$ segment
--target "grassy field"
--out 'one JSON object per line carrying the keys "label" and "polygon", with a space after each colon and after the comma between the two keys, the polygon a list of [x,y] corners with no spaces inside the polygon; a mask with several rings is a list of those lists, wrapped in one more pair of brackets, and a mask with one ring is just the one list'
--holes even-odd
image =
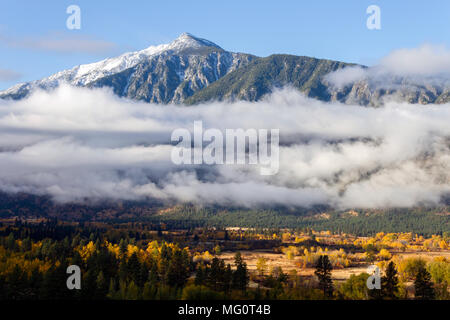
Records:
{"label": "grassy field", "polygon": [[[298,276],[308,276],[313,277],[315,268],[312,267],[300,268],[296,259],[288,259],[284,253],[276,253],[265,250],[256,250],[252,251],[241,251],[242,256],[251,272],[257,272],[257,262],[259,258],[264,258],[267,263],[267,271],[277,267],[281,267],[285,273],[290,274],[294,269]],[[436,258],[443,257],[450,261],[450,250],[441,250],[437,251],[430,251],[390,252],[394,255],[397,255],[400,259],[411,258],[419,258],[427,261],[431,261]],[[365,262],[361,262],[356,265],[345,268],[333,269],[332,274],[332,279],[338,281],[343,281],[348,279],[352,274],[357,275],[366,272],[369,266],[373,265],[373,263]],[[233,264],[235,252],[225,252],[220,255],[220,258],[225,260],[226,263]]]}

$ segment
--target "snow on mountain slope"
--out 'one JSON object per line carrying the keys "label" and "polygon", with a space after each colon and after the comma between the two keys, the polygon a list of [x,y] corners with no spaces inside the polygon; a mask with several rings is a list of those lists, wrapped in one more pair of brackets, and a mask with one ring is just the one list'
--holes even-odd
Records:
{"label": "snow on mountain slope", "polygon": [[107,59],[94,63],[79,65],[71,69],[62,71],[43,79],[19,84],[0,92],[0,97],[5,97],[20,98],[25,95],[31,90],[35,88],[41,88],[48,89],[56,87],[59,83],[63,81],[76,86],[85,86],[101,78],[115,74],[132,67],[152,57],[169,51],[175,54],[187,49],[198,49],[204,47],[213,47],[221,50],[221,48],[212,42],[207,40],[198,38],[188,33],[184,33],[171,43],[155,46],[151,46],[143,50],[123,54],[117,57]]}

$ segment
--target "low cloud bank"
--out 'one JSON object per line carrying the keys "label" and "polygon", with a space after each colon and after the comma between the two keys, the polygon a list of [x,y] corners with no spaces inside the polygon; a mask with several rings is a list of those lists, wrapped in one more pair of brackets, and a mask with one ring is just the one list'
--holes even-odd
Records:
{"label": "low cloud bank", "polygon": [[[118,98],[107,89],[88,89],[63,86],[50,92],[38,91],[21,101],[0,100],[0,190],[7,192],[24,192],[41,195],[49,195],[57,202],[112,199],[131,200],[155,199],[204,204],[239,205],[251,207],[274,205],[305,206],[325,204],[338,208],[360,207],[365,208],[403,207],[439,204],[450,191],[450,105],[414,105],[389,102],[382,108],[368,108],[311,100],[292,90],[277,91],[260,102],[211,103],[192,107],[140,103]],[[280,129],[280,161],[278,175],[261,176],[258,165],[189,165],[179,166],[172,163],[170,137],[175,128],[193,129],[194,120],[202,120],[204,128]]]}
{"label": "low cloud bank", "polygon": [[425,44],[417,48],[395,50],[381,60],[377,65],[367,68],[357,66],[341,69],[326,76],[326,80],[336,88],[341,89],[347,86],[361,81],[365,81],[372,87],[378,89],[394,89],[407,86],[412,88],[431,86],[429,85],[445,88],[450,86],[450,49],[443,46]]}

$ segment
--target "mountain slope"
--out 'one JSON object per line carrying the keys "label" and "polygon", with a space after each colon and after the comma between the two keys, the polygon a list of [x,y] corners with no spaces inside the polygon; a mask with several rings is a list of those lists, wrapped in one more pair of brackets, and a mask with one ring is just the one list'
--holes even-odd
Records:
{"label": "mountain slope", "polygon": [[180,103],[197,91],[202,89],[229,73],[252,61],[255,57],[247,54],[226,52],[222,49],[210,48],[185,49],[175,55],[167,52],[151,58],[133,67],[116,74],[99,79],[89,84],[88,87],[112,87],[114,92],[120,96],[143,101],[157,103]]}
{"label": "mountain slope", "polygon": [[323,100],[331,100],[331,94],[328,90],[328,87],[323,84],[322,80],[325,75],[329,73],[348,66],[353,66],[351,64],[335,61],[311,58],[310,57],[286,55],[272,55],[268,57],[257,59],[248,65],[237,70],[227,75],[206,88],[196,93],[191,97],[186,100],[186,104],[194,104],[211,100],[242,100],[257,101],[264,95],[272,91],[274,87],[291,86],[298,89],[309,96]]}
{"label": "mountain slope", "polygon": [[156,103],[185,103],[189,105],[215,100],[241,100],[256,101],[276,88],[287,86],[298,89],[306,95],[324,101],[338,101],[349,104],[357,104],[365,106],[380,106],[388,96],[401,101],[424,104],[450,102],[450,81],[428,83],[406,78],[388,75],[381,80],[368,78],[362,79],[338,88],[328,81],[327,74],[355,65],[350,63],[308,57],[279,54],[261,58],[249,54],[228,52],[210,41],[185,33],[171,43],[155,46],[139,51],[127,53],[117,57],[103,60],[95,63],[77,66],[69,70],[64,70],[44,79],[20,84],[0,93],[0,98],[21,99],[37,88],[50,89],[57,87],[63,81],[75,86],[94,87],[110,87],[119,96],[141,101]]}
{"label": "mountain slope", "polygon": [[139,51],[127,53],[117,57],[103,60],[99,62],[77,66],[69,70],[64,70],[44,79],[20,84],[0,93],[0,98],[21,99],[37,88],[50,89],[57,87],[63,81],[75,86],[98,87],[111,86],[116,94],[133,99],[159,103],[182,102],[184,98],[203,88],[228,73],[253,60],[254,56],[247,54],[227,52],[212,42],[185,33],[169,44],[155,46]]}
{"label": "mountain slope", "polygon": [[[389,96],[398,101],[423,104],[434,103],[438,104],[450,102],[450,88],[446,83],[438,84],[417,83],[412,79],[397,77],[390,77],[382,84],[367,78],[350,84],[342,88],[337,88],[327,80],[327,75],[340,69],[357,65],[341,62],[300,56],[284,55],[272,55],[268,57],[256,59],[248,65],[230,73],[206,88],[197,92],[187,99],[185,103],[190,105],[215,100],[228,100],[233,101],[238,100],[257,101],[266,94],[272,92],[274,88],[289,86],[297,89],[309,97],[325,101],[338,101],[348,104],[357,104],[365,106],[378,106],[384,103],[384,99]],[[366,70],[365,66],[359,66]]]}
{"label": "mountain slope", "polygon": [[432,104],[430,103],[441,104],[450,102],[450,87],[448,83],[428,83],[420,81],[415,81],[406,77],[402,78],[391,77],[384,83],[380,83],[371,79],[366,79],[354,82],[342,88],[336,89],[325,80],[323,81],[325,85],[329,87],[329,91],[331,95],[331,101],[339,101],[348,104],[357,104],[365,106],[381,106],[384,102],[385,98],[389,97],[400,102],[406,102],[416,104]]}

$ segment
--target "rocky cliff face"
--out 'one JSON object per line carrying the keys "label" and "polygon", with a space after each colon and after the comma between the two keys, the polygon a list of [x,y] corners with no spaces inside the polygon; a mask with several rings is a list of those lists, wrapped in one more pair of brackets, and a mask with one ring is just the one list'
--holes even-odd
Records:
{"label": "rocky cliff face", "polygon": [[412,82],[407,79],[401,79],[397,81],[390,81],[384,84],[374,83],[366,79],[367,80],[358,81],[343,88],[337,89],[333,88],[325,79],[323,82],[330,93],[330,101],[339,101],[348,104],[357,104],[365,106],[371,106],[375,107],[380,106],[388,99],[400,102],[405,102],[417,104],[440,104],[450,102],[450,86],[443,84],[436,84],[416,83]]}
{"label": "rocky cliff face", "polygon": [[152,57],[141,63],[122,72],[96,80],[87,86],[92,87],[101,87],[105,86],[112,87],[117,95],[137,100],[156,103],[182,103],[187,98],[218,80],[227,74],[247,64],[256,57],[245,54],[228,52],[220,49],[206,48],[197,49],[185,50],[176,54],[168,52]]}

